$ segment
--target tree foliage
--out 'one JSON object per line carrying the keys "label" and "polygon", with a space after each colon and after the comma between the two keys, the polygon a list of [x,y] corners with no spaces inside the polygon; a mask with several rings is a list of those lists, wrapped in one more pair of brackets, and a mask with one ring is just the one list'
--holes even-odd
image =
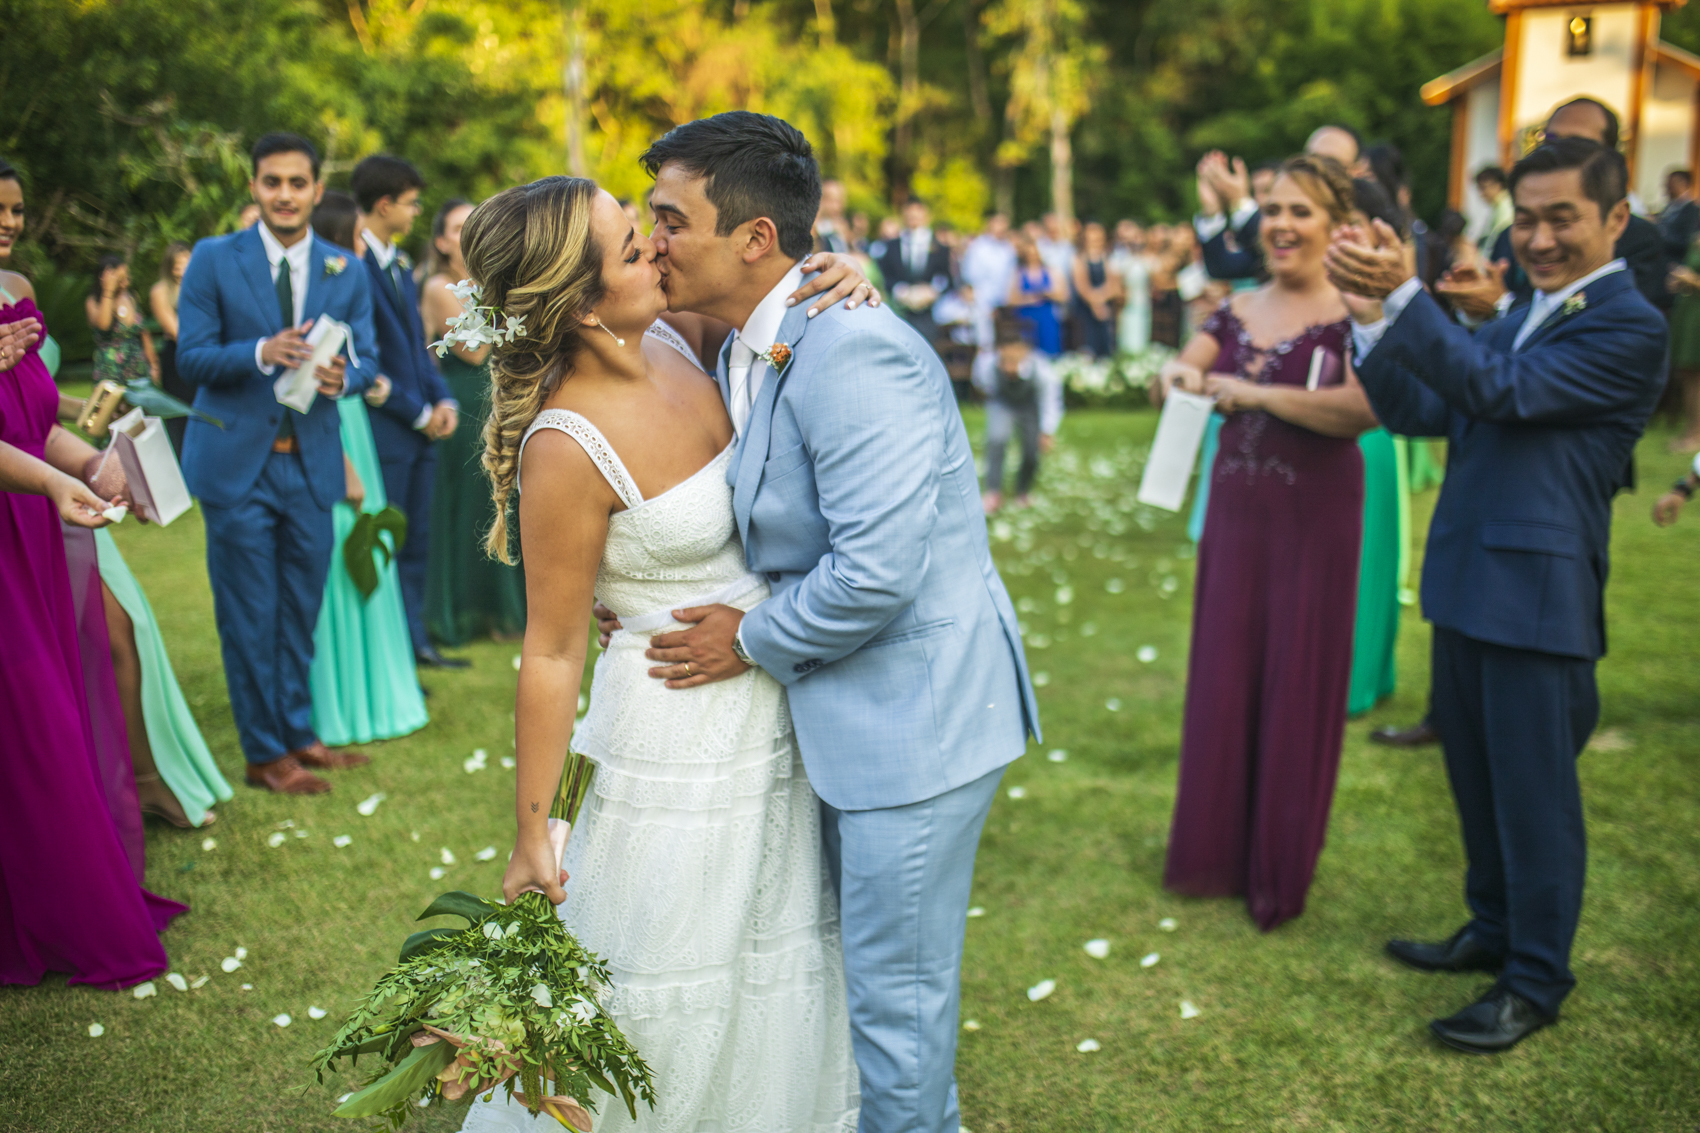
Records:
{"label": "tree foliage", "polygon": [[[452,195],[480,198],[498,188],[568,168],[568,123],[578,105],[585,170],[620,196],[639,196],[648,184],[634,159],[656,135],[691,117],[742,106],[788,117],[813,139],[827,171],[847,181],[853,206],[881,214],[895,196],[918,191],[960,225],[998,196],[1024,218],[1050,207],[1057,115],[1073,158],[1075,210],[1082,216],[1170,219],[1191,210],[1189,169],[1203,149],[1220,146],[1253,160],[1290,154],[1317,124],[1336,120],[1401,145],[1412,169],[1419,211],[1432,212],[1443,202],[1449,116],[1420,104],[1419,84],[1495,47],[1501,32],[1480,0],[453,0],[5,0],[6,52],[0,53],[0,153],[25,171],[37,250],[74,269],[110,247],[136,252],[141,278],[166,240],[226,229],[246,193],[246,147],[265,129],[295,129],[321,145],[334,186],[361,156],[382,149],[409,156],[427,176],[426,207]],[[576,33],[583,63],[578,100],[567,96],[568,32]],[[1700,37],[1700,20],[1683,11],[1667,20],[1667,35],[1680,44]]]}

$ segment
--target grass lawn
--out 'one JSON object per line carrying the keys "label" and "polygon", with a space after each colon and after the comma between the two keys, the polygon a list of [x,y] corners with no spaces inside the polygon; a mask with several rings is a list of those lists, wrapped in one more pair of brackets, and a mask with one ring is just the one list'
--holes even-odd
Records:
{"label": "grass lawn", "polygon": [[[1601,665],[1603,728],[1582,764],[1591,839],[1589,890],[1574,963],[1580,982],[1561,1023],[1508,1055],[1480,1059],[1439,1049],[1424,1024],[1472,999],[1485,979],[1422,975],[1397,968],[1380,950],[1390,934],[1445,936],[1462,921],[1461,845],[1438,750],[1390,751],[1366,743],[1371,727],[1417,719],[1425,702],[1429,632],[1413,609],[1402,627],[1397,697],[1349,726],[1330,835],[1304,917],[1261,935],[1237,901],[1176,899],[1158,884],[1176,774],[1193,566],[1183,520],[1132,506],[1138,457],[1154,426],[1153,414],[1075,413],[1043,478],[1044,505],[993,526],[999,563],[1022,610],[1047,736],[1005,776],[1025,797],[998,797],[981,848],[965,964],[959,1076],[965,1125],[976,1133],[1040,1130],[1694,1130],[1700,1123],[1700,804],[1697,770],[1700,593],[1691,581],[1700,548],[1700,505],[1673,530],[1657,531],[1647,517],[1652,500],[1683,468],[1657,432],[1641,446],[1642,492],[1619,500],[1610,604],[1612,655]],[[237,796],[205,834],[149,826],[149,887],[194,907],[165,936],[174,969],[205,987],[143,999],[46,982],[36,989],[0,989],[0,1131],[263,1131],[343,1128],[327,1114],[348,1083],[308,1089],[307,1061],[394,954],[418,910],[446,888],[496,895],[510,837],[512,700],[514,644],[470,647],[471,671],[426,677],[434,723],[418,735],[371,747],[372,765],[336,775],[334,794],[306,800],[265,795],[240,786],[241,762],[220,671],[197,512],[164,531],[126,524],[115,534],[158,612],[182,684]],[[458,1129],[462,1105],[422,1111],[414,1129]],[[461,763],[477,747],[490,751],[489,769],[468,774]],[[1052,978],[1056,993],[1034,1004],[1025,989]],[[355,804],[379,790],[388,796],[369,818]],[[456,859],[441,882],[428,877],[447,848]],[[242,945],[245,965],[226,975],[219,962]],[[1092,937],[1112,942],[1102,961],[1081,950]],[[1420,533],[1434,493],[1417,499]],[[267,842],[289,820],[281,847]]]}

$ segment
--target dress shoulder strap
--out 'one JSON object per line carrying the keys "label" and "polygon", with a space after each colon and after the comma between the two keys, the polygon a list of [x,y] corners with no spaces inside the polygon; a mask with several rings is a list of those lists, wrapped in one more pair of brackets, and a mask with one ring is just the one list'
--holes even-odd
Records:
{"label": "dress shoulder strap", "polygon": [[542,429],[555,429],[573,438],[585,451],[627,508],[637,507],[644,500],[634,480],[607,439],[590,421],[578,413],[561,409],[544,409],[534,420],[522,440],[520,452],[522,458],[524,446],[535,433]]}
{"label": "dress shoulder strap", "polygon": [[700,359],[680,334],[673,327],[658,318],[645,333],[647,337],[653,338],[675,349],[687,359],[696,368],[706,373]]}

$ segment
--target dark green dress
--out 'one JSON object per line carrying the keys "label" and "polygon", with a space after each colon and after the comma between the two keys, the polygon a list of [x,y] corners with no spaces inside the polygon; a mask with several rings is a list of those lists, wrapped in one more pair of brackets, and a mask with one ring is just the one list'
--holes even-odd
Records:
{"label": "dark green dress", "polygon": [[[1671,363],[1675,369],[1689,371],[1700,370],[1700,294],[1683,291],[1677,294],[1670,313],[1670,341]],[[1700,242],[1690,248],[1684,264],[1692,270],[1700,271]]]}
{"label": "dark green dress", "polygon": [[437,443],[437,467],[431,521],[425,613],[429,635],[443,644],[460,645],[475,637],[493,634],[511,636],[523,633],[526,611],[523,572],[518,566],[507,566],[484,553],[484,538],[494,518],[489,484],[480,465],[483,430],[488,412],[490,381],[487,365],[473,367],[451,353],[437,360],[442,374],[460,408],[460,424],[453,435]]}

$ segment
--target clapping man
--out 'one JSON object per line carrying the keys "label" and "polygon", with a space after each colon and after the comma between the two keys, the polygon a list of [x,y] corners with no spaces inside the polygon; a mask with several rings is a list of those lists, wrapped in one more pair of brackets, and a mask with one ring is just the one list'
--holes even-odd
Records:
{"label": "clapping man", "polygon": [[407,536],[397,555],[398,574],[417,664],[440,668],[465,668],[468,661],[443,657],[430,642],[425,629],[424,606],[436,457],[434,442],[452,435],[458,424],[458,405],[429,355],[411,263],[397,245],[419,215],[423,178],[411,162],[381,153],[362,160],[352,172],[351,187],[360,211],[364,267],[374,298],[372,303],[377,343],[377,369],[392,383],[388,396],[370,417],[388,501],[406,514]]}
{"label": "clapping man", "polygon": [[[366,755],[328,750],[313,732],[309,679],[315,632],[333,549],[332,507],[347,491],[335,398],[357,394],[371,384],[374,347],[370,297],[364,273],[336,248],[315,239],[309,219],[324,190],[318,154],[310,143],[296,135],[277,133],[262,136],[252,149],[252,193],[261,215],[256,225],[197,244],[180,288],[178,369],[197,389],[194,406],[202,412],[187,425],[182,460],[186,484],[203,506],[209,572],[229,697],[245,758],[248,784],[290,794],[318,794],[332,787],[311,771],[364,764]],[[316,368],[317,392],[305,414],[280,404],[273,386],[279,375],[311,361],[315,352],[306,339],[315,321],[328,315],[350,327],[346,361],[341,355]]]}
{"label": "clapping man", "polygon": [[1667,331],[1614,250],[1629,220],[1626,164],[1616,151],[1577,137],[1544,143],[1517,164],[1508,178],[1515,206],[1510,245],[1535,294],[1474,334],[1450,321],[1421,286],[1395,236],[1379,222],[1370,233],[1341,230],[1328,254],[1330,273],[1352,307],[1359,377],[1381,422],[1400,434],[1449,438],[1449,470],[1431,526],[1423,574],[1422,607],[1434,625],[1431,714],[1442,741],[1468,859],[1465,894],[1473,918],[1443,943],[1388,942],[1393,957],[1424,971],[1492,971],[1498,980],[1477,1002],[1430,1027],[1449,1046],[1477,1054],[1504,1050],[1555,1019],[1575,981],[1568,960],[1580,913],[1585,869],[1585,831],[1576,762],[1599,716],[1594,666],[1605,650],[1603,591],[1608,570],[1611,503],[1664,383]]}

